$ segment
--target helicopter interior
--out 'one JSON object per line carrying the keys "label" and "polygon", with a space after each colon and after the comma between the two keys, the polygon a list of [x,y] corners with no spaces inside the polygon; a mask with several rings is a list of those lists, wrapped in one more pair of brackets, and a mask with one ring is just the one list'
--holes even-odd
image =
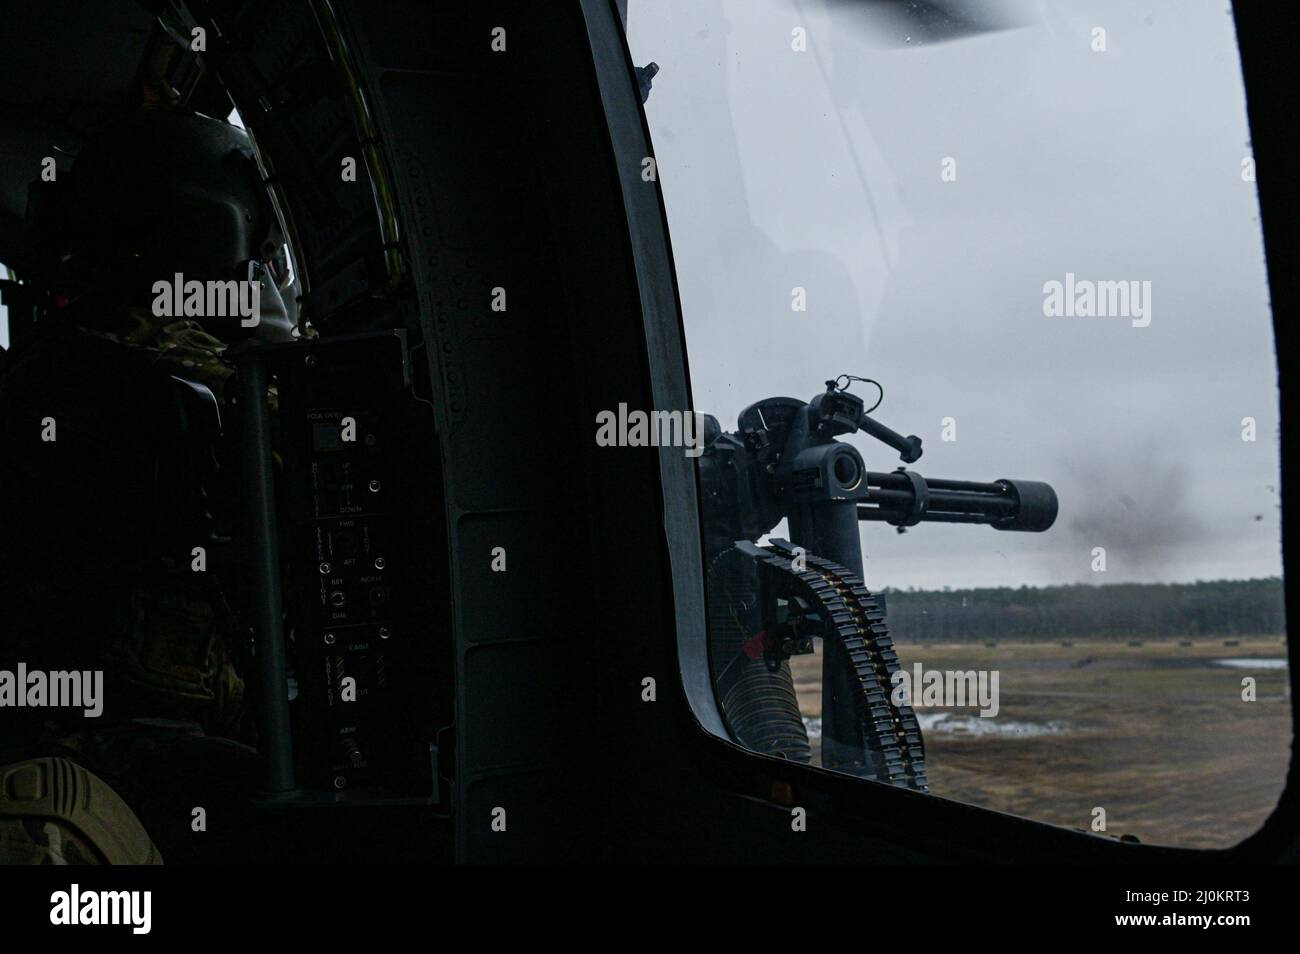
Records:
{"label": "helicopter interior", "polygon": [[[260,725],[257,759],[226,780],[225,837],[201,842],[168,798],[133,803],[168,861],[302,861],[745,860],[760,852],[767,861],[1172,861],[1205,853],[1120,843],[748,751],[731,740],[710,679],[696,470],[689,457],[651,446],[606,453],[591,440],[591,425],[606,408],[692,406],[662,197],[642,173],[652,151],[640,104],[644,90],[621,33],[625,2],[364,4],[353,0],[51,0],[4,6],[0,48],[0,258],[11,345],[49,314],[28,229],[31,194],[75,171],[80,146],[102,129],[160,100],[247,127],[292,266],[293,340],[232,348],[241,400],[219,419],[204,388],[169,382],[155,397],[179,423],[158,434],[233,434],[232,512],[255,625],[247,652]],[[1271,820],[1233,856],[1271,858],[1296,850],[1294,783]],[[197,749],[154,769],[161,777],[192,776],[195,799],[213,782]],[[793,800],[822,820],[799,839],[788,838]],[[1258,13],[1243,29],[1243,50],[1266,34]],[[273,420],[264,397],[273,383],[279,396]],[[361,701],[341,708],[345,679]],[[653,705],[642,694],[647,678],[659,688]]]}
{"label": "helicopter interior", "polygon": [[[74,168],[80,143],[157,98],[219,119],[235,111],[250,134],[292,261],[300,339],[249,353],[239,386],[279,389],[277,425],[262,419],[255,390],[242,394],[239,505],[260,620],[288,619],[288,642],[256,644],[261,766],[234,787],[240,857],[310,857],[448,859],[506,847],[488,823],[497,806],[516,804],[509,855],[557,843],[545,806],[589,788],[590,761],[579,745],[581,715],[546,689],[563,681],[594,682],[602,640],[574,639],[573,614],[621,627],[627,610],[601,607],[628,594],[591,593],[575,554],[606,538],[588,510],[596,501],[658,499],[657,466],[650,456],[598,468],[582,424],[621,392],[628,401],[647,381],[635,327],[613,319],[640,308],[600,92],[593,83],[584,11],[547,12],[510,5],[365,11],[331,3],[115,3],[6,12],[3,211],[0,257],[18,278],[4,286],[12,336],[44,315],[24,225],[29,191]],[[196,848],[187,817],[166,817],[136,804],[166,858],[207,861],[229,849]],[[182,432],[200,429],[211,397],[181,386]],[[462,38],[492,32],[503,17],[510,23],[510,58]],[[50,55],[51,22],[77,22],[76,50]],[[272,481],[269,443],[254,436],[278,425],[284,474]],[[360,701],[341,722],[329,714],[348,678]],[[529,420],[540,398],[584,411]],[[349,811],[354,837],[340,843],[338,811]],[[644,558],[619,550],[608,565],[636,566]],[[606,341],[610,352],[596,354],[579,344]],[[591,847],[565,837],[575,854]]]}

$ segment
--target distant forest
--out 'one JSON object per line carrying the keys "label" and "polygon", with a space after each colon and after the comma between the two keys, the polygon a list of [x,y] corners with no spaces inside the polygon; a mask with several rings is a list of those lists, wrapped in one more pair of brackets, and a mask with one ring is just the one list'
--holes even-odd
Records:
{"label": "distant forest", "polygon": [[908,640],[942,640],[1093,637],[1114,638],[1268,635],[1285,633],[1284,590],[1280,577],[1235,581],[1216,581],[1185,584],[1120,584],[950,590],[884,590],[889,627],[897,637]]}

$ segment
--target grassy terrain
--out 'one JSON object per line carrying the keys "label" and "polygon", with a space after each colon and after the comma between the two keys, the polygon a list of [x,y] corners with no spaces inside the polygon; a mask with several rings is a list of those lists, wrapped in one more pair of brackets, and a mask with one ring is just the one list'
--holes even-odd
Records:
{"label": "grassy terrain", "polygon": [[[934,727],[925,734],[931,792],[942,796],[1072,828],[1090,828],[1094,806],[1106,809],[1108,835],[1132,834],[1143,842],[1195,847],[1227,847],[1241,840],[1262,825],[1281,793],[1290,756],[1291,728],[1286,669],[1236,669],[1214,663],[1219,658],[1284,658],[1286,649],[1283,637],[1240,638],[1238,646],[1225,646],[1223,639],[1198,638],[1188,647],[1173,639],[1141,642],[1075,640],[1069,647],[1056,642],[899,644],[902,664],[942,670],[997,669],[1000,673],[1000,712],[988,722],[1003,723],[995,732],[977,735]],[[796,684],[804,717],[820,716],[820,656],[793,659]],[[1242,678],[1255,677],[1257,702],[1242,702]],[[978,715],[976,709],[948,710],[953,718]]]}

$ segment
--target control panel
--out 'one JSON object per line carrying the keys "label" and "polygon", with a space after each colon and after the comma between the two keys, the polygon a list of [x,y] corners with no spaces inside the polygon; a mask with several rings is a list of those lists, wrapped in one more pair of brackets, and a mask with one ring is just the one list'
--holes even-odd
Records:
{"label": "control panel", "polygon": [[407,659],[418,652],[404,615],[402,579],[412,545],[401,531],[398,467],[400,425],[411,397],[411,372],[404,333],[392,332],[305,341],[278,354],[274,364],[283,473],[280,493],[281,553],[286,575],[286,604],[291,623],[287,663],[298,693],[291,703],[295,754],[300,782],[313,789],[359,796],[380,791],[435,796],[436,751],[430,738],[421,738],[400,685]]}

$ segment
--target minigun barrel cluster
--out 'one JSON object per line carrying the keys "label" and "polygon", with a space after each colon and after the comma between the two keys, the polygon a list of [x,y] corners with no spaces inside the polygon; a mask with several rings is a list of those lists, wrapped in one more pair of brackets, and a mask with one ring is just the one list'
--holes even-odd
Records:
{"label": "minigun barrel cluster", "polygon": [[1000,479],[991,483],[925,478],[915,472],[900,469],[892,472],[866,472],[866,494],[858,502],[858,519],[862,521],[883,521],[902,528],[924,521],[991,525],[997,530],[1041,532],[1053,525],[1059,505],[1053,488],[1044,482]]}

